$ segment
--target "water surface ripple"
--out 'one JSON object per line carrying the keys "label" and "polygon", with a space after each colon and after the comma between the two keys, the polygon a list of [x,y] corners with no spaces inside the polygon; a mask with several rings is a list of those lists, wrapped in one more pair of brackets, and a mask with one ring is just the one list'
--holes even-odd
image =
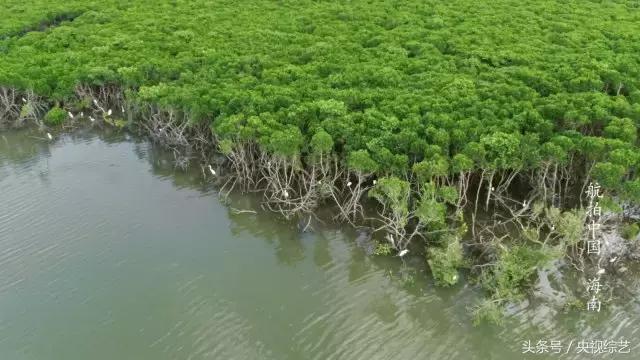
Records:
{"label": "water surface ripple", "polygon": [[[635,346],[630,356],[608,354],[601,358],[638,359],[640,309],[635,299],[619,304],[596,316],[563,313],[541,302],[513,312],[503,327],[484,324],[474,328],[468,310],[478,299],[478,291],[466,284],[450,289],[435,288],[421,258],[409,256],[404,264],[397,258],[370,258],[356,243],[354,230],[316,225],[316,232],[300,234],[295,226],[264,212],[235,215],[219,201],[212,186],[203,179],[199,168],[184,172],[173,169],[171,156],[142,141],[118,134],[79,132],[46,142],[35,131],[5,132],[0,139],[0,359],[16,360],[135,359],[310,359],[314,360],[383,359],[521,359],[522,341],[557,340],[564,342],[626,338]],[[234,194],[233,207],[258,209],[255,199]],[[540,354],[528,358],[553,359],[558,355]],[[584,359],[573,351],[561,359]],[[630,281],[630,290],[638,294],[638,283]]]}

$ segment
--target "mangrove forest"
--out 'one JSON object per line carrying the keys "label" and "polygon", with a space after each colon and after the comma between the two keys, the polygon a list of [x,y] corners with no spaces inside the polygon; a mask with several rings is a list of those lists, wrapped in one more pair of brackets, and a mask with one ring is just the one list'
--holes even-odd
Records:
{"label": "mangrove forest", "polygon": [[[539,269],[554,267],[583,277],[563,305],[567,311],[587,311],[591,305],[584,289],[594,275],[613,278],[627,273],[640,258],[640,144],[640,2],[628,0],[450,0],[254,1],[159,0],[137,1],[111,0],[0,0],[0,128],[34,128],[48,142],[84,126],[143,135],[169,152],[176,168],[193,168],[226,199],[238,192],[259,195],[261,207],[281,219],[300,222],[302,232],[311,228],[312,217],[367,230],[373,242],[370,256],[402,257],[419,253],[437,286],[450,287],[464,281],[480,288],[485,298],[471,309],[478,321],[501,322],[504,308],[523,301],[535,284]],[[593,232],[595,215],[605,238],[596,258],[587,239]]]}

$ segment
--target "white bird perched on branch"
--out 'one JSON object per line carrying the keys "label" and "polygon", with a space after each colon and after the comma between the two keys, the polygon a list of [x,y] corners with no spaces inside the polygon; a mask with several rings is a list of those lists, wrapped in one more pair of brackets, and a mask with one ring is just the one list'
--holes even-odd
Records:
{"label": "white bird perched on branch", "polygon": [[53,139],[52,135],[49,133],[46,134],[48,139],[51,140]]}
{"label": "white bird perched on branch", "polygon": [[347,185],[349,188],[352,184],[352,182],[350,181],[349,182],[348,180]]}
{"label": "white bird perched on branch", "polygon": [[393,247],[395,247],[395,242],[393,238],[393,235],[389,234],[388,233],[386,239],[390,242]]}
{"label": "white bird perched on branch", "polygon": [[91,116],[89,116],[90,121],[92,122],[96,121],[94,120],[96,119]]}
{"label": "white bird perched on branch", "polygon": [[209,163],[208,168],[209,170],[212,175],[215,176],[216,174],[215,170],[214,170],[210,164]]}
{"label": "white bird perched on branch", "polygon": [[84,117],[84,113],[82,112],[80,112],[80,117]]}
{"label": "white bird perched on branch", "polygon": [[289,194],[287,190],[285,189],[283,192],[283,194],[285,198],[289,198]]}
{"label": "white bird perched on branch", "polygon": [[597,273],[597,275],[601,275],[605,273],[605,269],[599,269]]}
{"label": "white bird perched on branch", "polygon": [[377,180],[374,179],[373,181],[373,185],[376,185],[377,184]]}
{"label": "white bird perched on branch", "polygon": [[97,106],[99,106],[98,101],[95,99],[93,99],[93,103]]}
{"label": "white bird perched on branch", "polygon": [[74,118],[74,115],[70,112],[68,112],[69,117],[72,119]]}
{"label": "white bird perched on branch", "polygon": [[404,249],[400,251],[398,255],[399,257],[403,257],[405,255],[410,251],[406,249]]}
{"label": "white bird perched on branch", "polygon": [[108,109],[107,114],[109,117],[112,113],[112,110],[110,109]]}
{"label": "white bird perched on branch", "polygon": [[23,97],[22,96],[22,101],[25,103],[28,101]]}
{"label": "white bird perched on branch", "polygon": [[122,113],[126,112],[125,111],[124,107],[122,105],[121,107]]}
{"label": "white bird perched on branch", "polygon": [[617,257],[614,257],[608,262],[612,263],[616,261],[617,259]]}

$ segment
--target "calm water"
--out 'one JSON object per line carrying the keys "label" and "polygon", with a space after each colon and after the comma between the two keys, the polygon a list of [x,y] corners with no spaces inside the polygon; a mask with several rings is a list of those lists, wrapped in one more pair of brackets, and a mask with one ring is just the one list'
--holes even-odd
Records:
{"label": "calm water", "polygon": [[[406,259],[405,264],[397,258],[371,258],[355,243],[355,231],[316,224],[314,233],[300,233],[295,223],[286,223],[260,210],[253,198],[236,196],[225,206],[199,169],[187,172],[173,170],[169,155],[129,136],[79,132],[47,142],[37,132],[0,132],[0,360],[39,359],[152,359],[482,359],[522,359],[522,341],[561,341],[564,347],[574,342],[568,355],[539,354],[530,359],[640,358],[640,307],[633,297],[595,316],[585,313],[564,314],[534,299],[525,309],[514,309],[503,327],[488,325],[473,326],[467,310],[479,297],[473,287],[465,285],[446,290],[435,288],[420,256]],[[633,346],[629,355],[577,355],[576,343],[581,340],[618,340],[623,337]],[[259,210],[257,214],[234,214],[230,208]],[[639,283],[629,279],[628,289],[638,294]]]}

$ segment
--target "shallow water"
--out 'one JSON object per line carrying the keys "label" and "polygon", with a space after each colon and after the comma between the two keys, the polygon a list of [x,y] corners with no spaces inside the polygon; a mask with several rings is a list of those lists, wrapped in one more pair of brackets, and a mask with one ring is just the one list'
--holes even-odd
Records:
{"label": "shallow water", "polygon": [[[484,324],[474,328],[468,309],[480,296],[472,286],[463,284],[451,289],[435,288],[420,256],[405,259],[370,257],[359,247],[353,230],[316,224],[314,233],[300,233],[295,223],[287,223],[260,209],[254,198],[234,194],[229,205],[222,205],[212,185],[197,167],[187,172],[174,170],[170,155],[128,135],[80,131],[48,142],[37,131],[0,132],[0,359],[323,359],[581,359],[585,358],[634,359],[640,358],[640,308],[636,297],[610,305],[600,314],[581,312],[564,314],[543,302],[531,301],[529,306],[514,309],[503,327]],[[577,354],[578,341],[629,340],[630,354]],[[523,340],[535,345],[539,341],[561,341],[563,356],[549,353],[523,356]],[[234,214],[230,207],[257,210],[257,214]],[[638,295],[638,281],[629,280],[628,289]]]}

